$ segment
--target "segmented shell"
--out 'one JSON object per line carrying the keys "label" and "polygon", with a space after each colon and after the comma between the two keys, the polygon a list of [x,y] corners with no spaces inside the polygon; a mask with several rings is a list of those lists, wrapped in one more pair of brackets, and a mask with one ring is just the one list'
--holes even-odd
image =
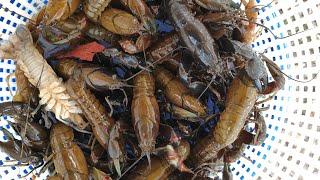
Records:
{"label": "segmented shell", "polygon": [[134,79],[133,98],[131,106],[132,122],[135,131],[139,142],[139,145],[143,153],[150,157],[150,152],[154,151],[155,144],[155,140],[158,134],[160,118],[159,107],[154,94],[155,90],[155,81],[152,75],[145,71],[138,75]]}
{"label": "segmented shell", "polygon": [[55,21],[65,20],[73,14],[76,10],[80,4],[80,0],[50,0],[48,3],[44,13],[45,19],[46,24],[50,24]]}
{"label": "segmented shell", "polygon": [[[16,61],[25,75],[28,79],[30,83],[38,88],[40,93],[39,96],[41,99],[39,103],[42,105],[46,104],[45,110],[54,112],[57,119],[66,122],[71,122],[77,126],[78,128],[83,129],[85,125],[84,121],[80,116],[74,115],[82,112],[82,111],[75,101],[70,97],[66,91],[66,88],[61,79],[55,73],[33,44],[32,37],[30,32],[25,25],[18,25],[15,35],[11,36],[8,42],[12,44],[14,51],[11,55]],[[7,51],[3,50],[0,54]]]}
{"label": "segmented shell", "polygon": [[106,30],[106,29],[99,25],[95,24],[89,24],[88,30],[86,31],[86,35],[87,35],[92,38],[99,40],[105,40],[111,43],[115,42],[120,38],[117,35],[111,32]]}
{"label": "segmented shell", "polygon": [[236,77],[232,82],[230,87],[228,91],[225,110],[221,113],[220,118],[214,130],[207,136],[199,141],[197,145],[193,148],[190,159],[190,162],[194,163],[197,166],[211,159],[216,157],[219,151],[234,142],[238,136],[245,123],[247,117],[249,113],[252,109],[256,100],[258,93],[257,89],[253,85],[249,86],[245,84],[251,81],[246,77]]}
{"label": "segmented shell", "polygon": [[80,147],[73,141],[74,137],[73,129],[60,123],[58,123],[53,125],[51,129],[50,136],[50,143],[52,151],[54,155],[52,159],[55,167],[56,174],[60,176],[62,180],[63,179],[70,179],[85,180],[89,179],[88,165],[87,164],[86,159]]}
{"label": "segmented shell", "polygon": [[90,90],[84,87],[84,83],[83,79],[79,79],[75,80],[74,78],[70,78],[66,83],[68,93],[75,99],[76,99],[83,111],[84,115],[91,125],[93,130],[93,132],[99,143],[105,148],[107,148],[110,135],[111,128],[113,127],[115,122],[113,118],[109,117],[104,107],[103,106],[96,97],[92,94]]}
{"label": "segmented shell", "polygon": [[99,18],[100,18],[101,14],[105,9],[107,7],[111,0],[86,0],[84,4],[84,11],[87,16],[90,20],[94,22],[98,22]]}
{"label": "segmented shell", "polygon": [[30,83],[27,78],[24,74],[24,73],[18,65],[17,64],[15,74],[17,86],[17,90],[15,96],[13,97],[13,101],[26,102],[28,102],[30,97],[33,96],[33,90],[34,88]]}
{"label": "segmented shell", "polygon": [[119,9],[113,8],[111,8],[104,11],[100,19],[100,24],[109,31],[110,31],[116,34],[123,35],[129,35],[137,33],[141,27],[140,28],[140,23],[136,17],[125,11]]}

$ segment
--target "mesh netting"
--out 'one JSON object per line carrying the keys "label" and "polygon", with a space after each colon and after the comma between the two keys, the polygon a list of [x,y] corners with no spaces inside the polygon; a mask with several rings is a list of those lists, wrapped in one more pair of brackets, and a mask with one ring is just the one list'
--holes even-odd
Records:
{"label": "mesh netting", "polygon": [[[285,87],[274,96],[272,100],[260,105],[263,107],[269,107],[269,110],[263,113],[267,124],[267,140],[260,146],[247,146],[245,153],[246,158],[242,158],[235,163],[232,164],[231,168],[235,179],[314,179],[319,176],[320,161],[319,140],[320,125],[319,114],[320,105],[319,100],[319,78],[307,83],[299,83],[287,79]],[[273,36],[268,30],[263,29],[261,34],[252,45],[255,50],[259,52],[267,51],[265,55],[278,64],[282,71],[283,71],[293,78],[305,81],[316,77],[319,70],[320,38],[320,29],[318,25],[320,17],[320,1],[316,0],[280,0],[260,9],[258,22],[269,28],[277,37]],[[1,38],[7,39],[9,35],[13,33],[18,24],[24,23],[28,20],[24,17],[29,17],[36,12],[43,5],[48,1],[34,0],[0,0],[0,28]],[[15,79],[11,77],[9,88],[5,78],[10,74],[14,72],[15,66],[13,60],[1,60],[0,65],[0,102],[11,101],[12,97],[11,91],[15,92],[16,88]],[[26,174],[32,170],[33,166],[20,166],[5,154],[0,152],[0,178],[9,179],[16,179]],[[0,128],[7,128],[11,133],[13,130],[6,121],[11,117],[1,116]],[[264,1],[256,0],[259,5],[266,5],[270,1]],[[6,141],[6,137],[0,131],[0,141]],[[9,163],[13,165],[6,167],[2,166]],[[294,35],[283,39],[281,38],[289,35]]]}

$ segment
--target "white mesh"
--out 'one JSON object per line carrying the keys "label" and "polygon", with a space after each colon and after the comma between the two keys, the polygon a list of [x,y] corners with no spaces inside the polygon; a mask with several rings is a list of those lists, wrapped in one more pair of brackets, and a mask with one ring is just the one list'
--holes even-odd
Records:
{"label": "white mesh", "polygon": [[[253,164],[243,157],[231,166],[235,179],[315,179],[319,177],[320,159],[319,142],[320,122],[319,108],[320,110],[319,95],[319,78],[308,83],[299,83],[287,79],[284,90],[278,92],[272,101],[262,104],[262,107],[271,107],[268,111],[264,112],[264,116],[267,124],[267,131],[268,137],[262,146],[248,146],[245,152],[245,156],[253,160]],[[270,32],[263,30],[261,35],[257,39],[253,46],[256,51],[261,52],[267,49],[266,56],[275,61],[283,71],[292,77],[301,80],[311,80],[319,70],[320,38],[320,1],[316,0],[280,0],[260,10],[259,23],[263,20],[263,24],[271,29],[277,36],[282,37],[299,32],[303,32],[284,39],[275,39]],[[3,6],[25,16],[30,17],[42,5],[48,2],[39,0],[1,0],[0,2]],[[17,24],[25,22],[26,19],[10,12],[0,9],[0,28],[1,38],[5,39],[13,32]],[[1,60],[0,65],[0,102],[13,100],[5,80],[6,76],[13,72],[15,67],[12,60]],[[32,167],[11,166],[13,167],[0,167],[0,179],[15,179],[28,173]],[[0,126],[12,130],[4,120],[8,120],[10,117],[1,117]],[[0,152],[0,166],[8,160],[6,155]],[[11,90],[16,91],[15,79],[10,79]],[[271,1],[264,1],[256,0],[259,5],[266,5]],[[0,131],[0,140],[3,141],[3,135]]]}
{"label": "white mesh", "polygon": [[[286,84],[283,90],[278,92],[272,101],[262,104],[263,107],[271,107],[268,111],[264,112],[264,116],[267,124],[267,131],[268,137],[263,145],[259,147],[253,146],[248,146],[246,152],[246,156],[254,160],[254,164],[242,157],[238,162],[234,163],[232,168],[236,179],[316,179],[319,175],[320,162],[319,141],[320,124],[319,121],[319,108],[320,110],[319,97],[320,93],[316,84],[319,84],[319,78],[307,83],[298,83],[294,81],[286,79]],[[320,36],[319,32],[320,6],[320,1],[312,0],[281,0],[261,10],[259,18],[263,20],[263,24],[271,29],[277,36],[282,37],[296,33],[297,27],[301,33],[284,39],[275,39],[270,32],[262,31],[262,35],[258,37],[253,46],[256,51],[261,52],[267,49],[266,56],[275,61],[283,71],[292,77],[304,81],[312,79],[315,74],[319,72]],[[269,2],[264,1],[259,3],[262,5]]]}

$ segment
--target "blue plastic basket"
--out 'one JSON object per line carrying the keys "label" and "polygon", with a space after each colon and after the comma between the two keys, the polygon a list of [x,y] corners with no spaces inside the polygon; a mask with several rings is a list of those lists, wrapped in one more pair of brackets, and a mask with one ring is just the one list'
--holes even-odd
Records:
{"label": "blue plastic basket", "polygon": [[[247,146],[245,156],[253,160],[253,162],[248,161],[245,157],[232,164],[231,168],[235,179],[315,179],[319,178],[320,161],[319,140],[320,124],[319,117],[320,104],[319,101],[319,78],[307,83],[298,83],[291,80],[287,80],[285,88],[281,91],[269,102],[262,104],[262,106],[271,108],[263,114],[267,124],[267,139],[260,147],[254,146]],[[301,80],[308,80],[313,78],[319,72],[320,36],[320,1],[316,0],[281,0],[259,10],[259,21],[263,24],[271,29],[277,36],[282,37],[292,34],[299,33],[295,35],[284,39],[277,39],[269,32],[262,30],[262,33],[252,45],[255,50],[259,52],[267,51],[266,56],[276,62],[283,71],[292,77]],[[36,0],[1,0],[0,19],[0,28],[1,38],[7,39],[10,34],[14,33],[16,26],[27,21],[26,17],[30,17],[42,6],[48,1]],[[10,78],[10,89],[5,81],[6,77],[14,71],[15,65],[12,60],[1,60],[0,65],[0,102],[13,100],[9,89],[14,92],[16,89],[15,78]],[[32,166],[26,167],[18,166],[2,167],[3,164],[7,164],[10,159],[6,154],[0,152],[0,179],[17,179],[31,171]],[[12,130],[6,121],[11,117],[1,117],[0,128],[6,128],[12,132]],[[263,5],[267,4],[271,1],[264,1],[256,0],[258,4]],[[6,139],[1,132],[0,140],[5,141]]]}

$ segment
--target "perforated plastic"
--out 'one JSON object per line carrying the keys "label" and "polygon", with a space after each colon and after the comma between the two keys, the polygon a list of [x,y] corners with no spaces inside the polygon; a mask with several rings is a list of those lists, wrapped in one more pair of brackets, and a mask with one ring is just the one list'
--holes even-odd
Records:
{"label": "perforated plastic", "polygon": [[[269,110],[263,113],[267,124],[267,139],[260,147],[254,146],[248,146],[245,152],[245,156],[253,160],[252,162],[243,157],[231,166],[235,179],[316,179],[319,177],[320,159],[319,142],[320,122],[319,108],[320,110],[319,97],[319,78],[308,83],[299,83],[287,79],[285,87],[269,102],[262,104],[262,107],[269,107]],[[280,0],[260,9],[259,23],[263,24],[271,29],[280,39],[276,39],[271,33],[263,29],[262,33],[252,45],[255,50],[259,52],[267,51],[265,55],[277,63],[282,70],[291,77],[301,80],[310,80],[319,72],[320,36],[320,1],[316,0]],[[41,5],[48,3],[44,0],[0,0],[0,28],[1,38],[6,39],[9,35],[15,31],[15,27],[20,23],[25,23],[28,19],[9,11],[9,9],[25,16],[30,17]],[[7,155],[0,152],[0,179],[16,179],[28,173],[33,167],[18,166],[2,167],[5,164],[12,163]],[[0,102],[12,100],[12,96],[5,80],[8,75],[14,71],[15,65],[12,60],[0,60]],[[6,121],[11,117],[1,117],[0,127],[12,130]],[[15,78],[10,78],[10,87],[13,93],[16,89]],[[266,5],[271,1],[264,1],[256,0],[259,5]],[[5,141],[6,139],[0,131],[0,140]],[[285,37],[296,33],[296,35],[283,39],[280,37]]]}
{"label": "perforated plastic", "polygon": [[[252,163],[243,158],[238,161],[234,164],[232,169],[237,179],[317,179],[319,175],[320,162],[319,141],[320,124],[319,121],[319,78],[307,83],[298,83],[294,81],[286,79],[286,84],[283,90],[278,92],[272,101],[262,104],[262,107],[270,107],[268,111],[264,112],[264,116],[267,124],[267,133],[268,137],[261,147],[248,146],[246,152],[246,157],[250,157],[253,161]],[[280,37],[285,37],[293,34],[300,33],[284,39],[275,39],[270,32],[263,30],[261,35],[252,46],[256,51],[261,52],[267,50],[266,56],[276,62],[283,71],[292,77],[304,81],[312,79],[319,72],[320,36],[319,30],[320,16],[320,1],[314,0],[282,0],[260,10],[259,15],[260,22],[271,29],[273,33]],[[257,2],[260,4],[266,4],[270,1]]]}
{"label": "perforated plastic", "polygon": [[[28,20],[24,17],[31,17],[46,1],[28,0],[1,0],[0,3],[1,8],[0,11],[0,31],[2,39],[7,39],[10,34],[14,33],[16,28],[18,24],[26,22]],[[10,89],[9,88],[5,78],[15,71],[15,64],[13,60],[6,60],[0,59],[0,102],[8,101],[12,101],[12,95],[9,89],[14,93],[16,90],[16,85],[15,78],[10,78],[9,82],[10,84]],[[0,179],[17,179],[27,174],[32,170],[33,166],[19,166],[19,162],[13,161],[4,153],[0,152]],[[5,128],[14,133],[13,129],[8,125],[7,121],[11,118],[3,115],[0,119],[0,128]],[[0,131],[0,141],[5,141],[8,139]],[[19,15],[15,13],[21,14]]]}

